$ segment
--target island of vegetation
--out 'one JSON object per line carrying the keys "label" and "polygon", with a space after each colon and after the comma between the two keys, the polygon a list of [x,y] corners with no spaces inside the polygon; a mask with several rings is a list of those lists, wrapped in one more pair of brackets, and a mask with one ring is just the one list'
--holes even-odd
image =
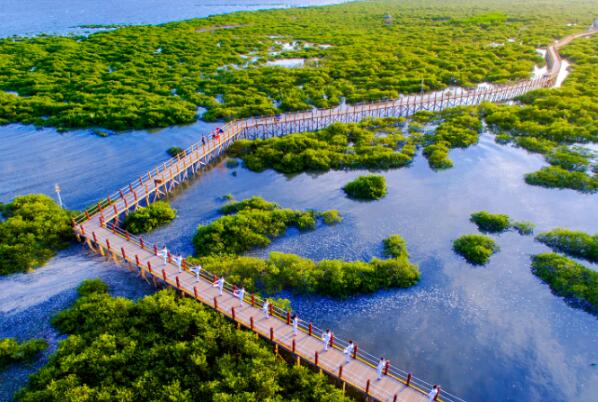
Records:
{"label": "island of vegetation", "polygon": [[579,231],[573,231],[562,228],[557,228],[550,231],[541,233],[535,237],[536,239],[556,251],[559,251],[574,257],[582,258],[594,263],[598,263],[598,234],[592,235]]}
{"label": "island of vegetation", "polygon": [[206,225],[199,227],[194,239],[196,258],[189,258],[190,263],[197,264],[218,275],[225,275],[230,282],[244,286],[248,291],[274,294],[284,290],[290,290],[297,293],[317,293],[334,297],[343,298],[356,294],[373,292],[380,289],[409,287],[418,283],[420,276],[419,268],[410,262],[404,240],[398,235],[393,236],[385,241],[385,251],[391,258],[386,260],[375,258],[368,262],[349,262],[338,260],[324,260],[317,262],[293,254],[271,253],[267,259],[236,255],[258,247],[264,247],[270,244],[272,238],[282,235],[290,225],[304,230],[316,228],[318,215],[326,222],[326,214],[335,218],[327,220],[331,223],[341,220],[337,210],[328,211],[321,214],[314,211],[299,211],[286,209],[258,197],[254,197],[246,200],[229,203],[221,208],[222,213],[227,214]]}
{"label": "island of vegetation", "polygon": [[0,340],[0,371],[12,364],[24,362],[31,362],[39,353],[47,348],[48,344],[44,339],[31,339],[26,341],[20,342],[13,338],[4,338]]}
{"label": "island of vegetation", "polygon": [[365,176],[361,176],[354,180],[346,184],[343,188],[343,190],[349,198],[364,200],[375,200],[383,198],[387,194],[387,189],[385,177],[380,175],[369,175]]}
{"label": "island of vegetation", "polygon": [[171,146],[173,147],[168,148],[166,152],[172,157],[175,157],[183,152],[183,150],[181,147],[175,146]]}
{"label": "island of vegetation", "polygon": [[69,337],[62,341],[46,366],[31,376],[27,385],[15,397],[22,402],[79,400],[174,401],[222,401],[235,400],[258,401],[322,401],[331,402],[352,400],[323,377],[305,367],[288,364],[271,352],[271,346],[255,337],[253,333],[236,329],[235,325],[217,313],[189,298],[178,298],[172,290],[164,290],[135,302],[127,299],[111,297],[106,291],[106,285],[98,280],[84,282],[79,289],[79,298],[72,307],[59,313],[53,320],[54,326]]}
{"label": "island of vegetation", "polygon": [[453,250],[458,254],[462,256],[470,263],[474,265],[485,265],[493,254],[499,251],[499,248],[492,238],[484,235],[472,234],[464,235],[453,241]]}
{"label": "island of vegetation", "polygon": [[508,215],[502,214],[493,214],[487,211],[479,211],[471,214],[470,219],[478,228],[481,232],[488,233],[502,233],[512,228],[522,235],[532,235],[535,227],[533,223],[525,221],[514,222]]}
{"label": "island of vegetation", "polygon": [[123,223],[123,228],[129,232],[135,234],[147,233],[162,225],[170,222],[176,218],[176,210],[172,208],[167,201],[157,201],[145,207],[140,207],[133,212],[127,215]]}
{"label": "island of vegetation", "polygon": [[583,308],[595,314],[598,314],[598,272],[582,265],[564,256],[553,253],[545,253],[532,256],[532,272],[548,284],[554,293],[569,299]]}
{"label": "island of vegetation", "polygon": [[[534,64],[544,63],[535,48],[580,28],[566,25],[572,18],[589,23],[593,14],[591,4],[579,3],[569,6],[566,15],[537,14],[538,4],[483,0],[441,4],[433,0],[424,0],[416,3],[379,1],[351,3],[320,8],[295,8],[223,15],[153,26],[129,26],[80,37],[45,36],[1,39],[0,44],[0,90],[0,123],[18,122],[67,129],[77,127],[102,127],[118,130],[188,123],[196,121],[198,106],[206,108],[205,120],[227,119],[336,106],[345,98],[348,103],[398,98],[399,94],[443,89],[453,86],[472,87],[481,82],[501,83],[529,78]],[[286,58],[302,58],[304,62],[301,68],[274,67],[271,62]],[[392,24],[386,24],[384,17],[388,13],[397,16]]]}
{"label": "island of vegetation", "polygon": [[14,198],[10,203],[0,206],[0,211],[4,220],[0,221],[0,275],[4,275],[17,272],[26,272],[42,265],[54,256],[56,252],[68,246],[74,238],[71,223],[71,214],[57,205],[50,197],[40,194],[33,194]]}

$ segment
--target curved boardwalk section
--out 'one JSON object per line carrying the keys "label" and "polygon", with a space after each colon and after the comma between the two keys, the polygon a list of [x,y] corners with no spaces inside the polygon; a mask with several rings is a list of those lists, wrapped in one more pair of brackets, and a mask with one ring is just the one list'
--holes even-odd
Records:
{"label": "curved boardwalk section", "polygon": [[[207,144],[195,144],[182,153],[150,171],[87,210],[73,221],[75,233],[92,250],[126,266],[154,284],[163,283],[217,310],[237,323],[239,327],[243,326],[270,340],[278,351],[283,348],[296,359],[298,364],[304,362],[316,366],[341,382],[343,387],[349,385],[372,400],[414,402],[427,400],[427,393],[431,385],[388,362],[379,381],[376,367],[379,358],[357,348],[347,361],[343,351],[347,344],[345,340],[332,338],[327,351],[323,351],[322,331],[310,323],[299,321],[299,333],[293,334],[289,312],[270,307],[267,314],[262,309],[262,301],[257,295],[246,295],[242,301],[236,297],[234,285],[226,284],[223,294],[219,295],[213,283],[218,279],[205,270],[198,273],[197,268],[189,266],[184,259],[180,265],[175,264],[170,255],[160,257],[157,247],[120,229],[119,223],[129,212],[165,196],[183,182],[205,171],[212,161],[222,156],[227,147],[239,138],[257,138],[321,129],[335,122],[357,122],[367,117],[409,116],[420,110],[438,111],[460,105],[475,105],[484,101],[497,102],[508,100],[532,90],[554,85],[561,66],[558,48],[579,37],[592,35],[594,31],[573,35],[556,42],[547,49],[548,74],[538,79],[484,89],[447,91],[417,96],[408,96],[395,100],[331,109],[233,121],[216,130]],[[437,399],[452,402],[463,401],[442,389]]]}

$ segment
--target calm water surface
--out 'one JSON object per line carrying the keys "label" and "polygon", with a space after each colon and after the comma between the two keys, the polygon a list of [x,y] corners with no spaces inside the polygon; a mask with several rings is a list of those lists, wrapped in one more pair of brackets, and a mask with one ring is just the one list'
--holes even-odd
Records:
{"label": "calm water surface", "polygon": [[[476,147],[450,152],[456,167],[443,172],[432,172],[420,155],[412,167],[384,172],[390,189],[387,198],[370,204],[345,199],[340,187],[364,171],[286,176],[270,171],[257,174],[242,168],[227,169],[223,163],[170,199],[179,214],[174,223],[151,234],[151,241],[166,242],[174,251],[191,254],[191,239],[197,225],[216,219],[222,196],[231,192],[237,199],[258,195],[292,208],[339,209],[345,218],[341,224],[306,233],[290,231],[267,249],[253,252],[263,257],[270,251],[292,252],[311,258],[368,259],[382,254],[381,239],[398,232],[406,239],[413,260],[421,266],[422,281],[409,290],[386,291],[342,301],[286,294],[302,317],[332,328],[340,337],[353,337],[368,351],[382,355],[428,381],[438,382],[469,401],[591,401],[598,395],[598,319],[569,306],[530,273],[530,254],[548,250],[530,238],[511,233],[494,236],[502,250],[483,268],[472,267],[451,251],[451,241],[460,235],[477,232],[468,219],[471,212],[482,209],[509,214],[513,219],[534,221],[539,231],[559,226],[598,233],[598,196],[532,187],[523,183],[523,175],[544,165],[542,158],[518,149],[496,145],[487,133]],[[172,145],[187,147],[214,124],[198,123],[154,132],[139,131],[99,139],[85,130],[63,134],[20,125],[0,126],[0,202],[6,202],[16,195],[33,192],[52,194],[54,182],[61,185],[66,206],[80,209],[113,191],[167,158],[165,150]],[[62,252],[45,267],[32,273],[0,278],[0,337],[14,336],[20,339],[43,336],[52,346],[34,366],[14,366],[0,374],[0,400],[6,400],[25,383],[28,374],[42,366],[60,338],[49,323],[49,317],[73,303],[79,282],[86,278],[100,277],[110,284],[113,294],[137,298],[154,291],[134,274],[90,255],[78,245]],[[305,4],[301,1],[237,1],[232,5],[200,1],[157,2],[121,1],[88,2],[12,1],[0,0],[1,35],[68,32],[70,26],[86,23],[156,23],[242,9]]]}

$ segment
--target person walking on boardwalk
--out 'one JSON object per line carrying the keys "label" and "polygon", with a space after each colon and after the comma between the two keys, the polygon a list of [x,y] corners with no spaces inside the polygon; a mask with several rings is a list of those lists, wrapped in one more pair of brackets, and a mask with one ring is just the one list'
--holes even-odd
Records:
{"label": "person walking on boardwalk", "polygon": [[428,398],[428,402],[432,402],[435,401],[440,391],[439,386],[435,384],[430,391],[427,396]]}
{"label": "person walking on boardwalk", "polygon": [[179,255],[175,257],[174,260],[178,268],[178,273],[181,273],[182,271],[182,265],[183,257],[180,255]]}
{"label": "person walking on boardwalk", "polygon": [[239,307],[242,307],[244,299],[245,290],[244,287],[241,287],[241,288],[235,291],[234,294],[235,296],[239,298]]}
{"label": "person walking on boardwalk", "polygon": [[195,282],[199,282],[200,280],[200,276],[202,268],[202,267],[199,263],[196,267],[192,268],[191,267],[191,271],[195,273],[196,274],[196,278]]}
{"label": "person walking on boardwalk", "polygon": [[219,296],[221,296],[223,295],[223,291],[224,283],[225,281],[223,276],[221,276],[213,285],[213,287],[218,287]]}
{"label": "person walking on boardwalk", "polygon": [[350,359],[354,352],[355,346],[352,340],[350,340],[348,345],[345,348],[343,352],[345,356],[345,360],[347,364],[349,363]]}
{"label": "person walking on boardwalk", "polygon": [[298,316],[295,314],[294,313],[292,317],[293,335],[296,336],[298,335]]}
{"label": "person walking on boardwalk", "polygon": [[330,329],[327,329],[325,333],[322,336],[322,340],[324,345],[324,349],[322,350],[327,351],[332,335]]}
{"label": "person walking on boardwalk", "polygon": [[169,252],[166,246],[165,245],[158,254],[158,255],[163,257],[163,260],[164,264],[168,264],[167,263]]}
{"label": "person walking on boardwalk", "polygon": [[206,144],[205,136],[202,136],[201,142],[202,140],[202,145],[205,146]]}
{"label": "person walking on boardwalk", "polygon": [[265,318],[269,318],[269,311],[270,305],[268,301],[269,300],[264,300],[264,302],[262,308],[263,313],[265,317]]}
{"label": "person walking on boardwalk", "polygon": [[381,358],[376,368],[377,378],[378,376],[377,380],[381,380],[383,372],[386,362],[383,356]]}

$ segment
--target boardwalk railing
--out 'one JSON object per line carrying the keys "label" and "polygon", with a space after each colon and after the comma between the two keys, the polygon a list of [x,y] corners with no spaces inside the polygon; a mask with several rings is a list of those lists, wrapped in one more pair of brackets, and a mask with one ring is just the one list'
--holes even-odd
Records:
{"label": "boardwalk railing", "polygon": [[[385,366],[384,377],[393,381],[381,383],[373,380],[372,373],[378,362],[378,358],[361,349],[356,350],[353,360],[361,365],[361,371],[338,364],[338,356],[314,354],[313,339],[321,341],[322,330],[307,322],[299,321],[299,329],[308,336],[300,343],[276,337],[273,326],[263,328],[251,318],[237,313],[228,300],[206,297],[206,288],[199,290],[199,284],[210,286],[217,278],[211,273],[190,265],[184,258],[178,266],[173,263],[173,256],[159,257],[158,246],[146,244],[142,237],[135,237],[118,226],[121,218],[132,210],[165,196],[177,186],[208,168],[212,161],[222,156],[227,147],[240,138],[257,138],[320,129],[336,122],[357,122],[368,117],[408,116],[421,110],[437,111],[460,105],[476,105],[485,101],[498,102],[513,98],[533,90],[554,85],[560,69],[559,47],[577,37],[589,36],[592,32],[573,35],[548,47],[546,56],[550,71],[542,77],[512,84],[467,90],[462,88],[428,94],[406,96],[399,99],[359,104],[343,107],[232,121],[212,132],[210,140],[194,144],[181,153],[158,166],[86,210],[73,220],[74,233],[93,250],[118,262],[123,262],[146,279],[151,278],[154,283],[162,282],[202,302],[273,342],[304,361],[316,366],[367,395],[371,399],[382,401],[423,401],[430,384],[391,364]],[[290,325],[290,313],[272,305],[270,315],[279,324]],[[254,310],[263,304],[263,299],[252,293],[243,301]],[[451,402],[463,402],[460,398],[442,389],[440,400]],[[333,350],[342,350],[348,343],[336,337],[331,344]],[[234,297],[236,286],[226,282],[225,291],[228,296]]]}

